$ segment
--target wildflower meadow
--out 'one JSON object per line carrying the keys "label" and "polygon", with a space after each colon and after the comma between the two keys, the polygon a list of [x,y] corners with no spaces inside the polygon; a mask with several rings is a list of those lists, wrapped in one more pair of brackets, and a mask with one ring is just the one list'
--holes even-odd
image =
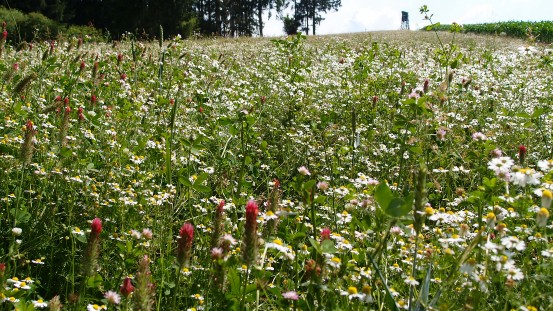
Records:
{"label": "wildflower meadow", "polygon": [[83,38],[12,45],[3,38],[0,48],[0,310],[544,310],[553,310],[553,249],[550,213],[553,196],[553,48],[533,41],[452,32],[405,31],[310,37],[301,34],[283,38],[175,38],[150,42],[139,41],[130,33],[118,42],[100,43]]}

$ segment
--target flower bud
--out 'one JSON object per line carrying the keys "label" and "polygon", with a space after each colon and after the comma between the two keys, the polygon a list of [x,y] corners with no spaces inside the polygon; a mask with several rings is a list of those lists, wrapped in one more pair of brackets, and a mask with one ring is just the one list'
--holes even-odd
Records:
{"label": "flower bud", "polygon": [[330,239],[331,231],[329,228],[323,228],[320,233],[321,241],[328,240]]}
{"label": "flower bud", "polygon": [[548,189],[544,189],[542,192],[542,207],[549,209],[551,205],[553,198],[553,193],[549,190]]}
{"label": "flower bud", "polygon": [[134,287],[131,282],[131,279],[128,277],[126,277],[121,286],[120,289],[121,294],[125,297],[127,297],[134,291]]}
{"label": "flower bud", "polygon": [[91,227],[91,234],[97,237],[98,236],[99,236],[102,230],[102,222],[99,218],[95,218],[92,222]]}
{"label": "flower bud", "polygon": [[519,149],[519,162],[521,166],[522,166],[525,159],[527,153],[527,149],[524,145],[520,145],[518,149]]}

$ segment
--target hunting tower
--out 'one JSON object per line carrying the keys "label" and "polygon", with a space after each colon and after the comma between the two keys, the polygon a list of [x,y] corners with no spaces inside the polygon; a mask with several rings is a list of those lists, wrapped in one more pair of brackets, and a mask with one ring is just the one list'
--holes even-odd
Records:
{"label": "hunting tower", "polygon": [[409,30],[410,29],[409,22],[408,12],[404,11],[402,11],[401,30],[405,29]]}

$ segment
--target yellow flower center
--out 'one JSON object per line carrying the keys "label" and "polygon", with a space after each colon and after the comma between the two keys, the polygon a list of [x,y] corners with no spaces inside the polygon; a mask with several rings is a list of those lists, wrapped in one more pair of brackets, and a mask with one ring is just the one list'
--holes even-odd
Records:
{"label": "yellow flower center", "polygon": [[358,291],[356,287],[352,286],[351,286],[349,287],[348,288],[348,292],[350,295],[354,295],[358,293]]}

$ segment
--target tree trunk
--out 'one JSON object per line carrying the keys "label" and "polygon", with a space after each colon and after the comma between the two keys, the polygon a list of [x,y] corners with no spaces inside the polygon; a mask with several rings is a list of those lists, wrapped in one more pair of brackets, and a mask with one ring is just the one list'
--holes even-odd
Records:
{"label": "tree trunk", "polygon": [[312,27],[312,35],[316,35],[316,0],[313,0],[311,9]]}
{"label": "tree trunk", "polygon": [[221,6],[221,0],[215,0],[215,15],[216,31],[219,36],[223,35],[222,34],[222,29]]}
{"label": "tree trunk", "polygon": [[259,36],[262,37],[263,37],[263,22],[262,18],[263,8],[263,4],[261,0],[257,0],[258,2],[258,20]]}

